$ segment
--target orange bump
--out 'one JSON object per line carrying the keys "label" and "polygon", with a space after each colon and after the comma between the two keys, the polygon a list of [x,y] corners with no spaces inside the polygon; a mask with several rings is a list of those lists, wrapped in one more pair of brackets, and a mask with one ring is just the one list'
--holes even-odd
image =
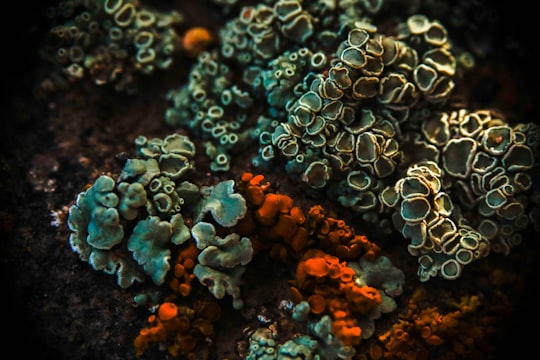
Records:
{"label": "orange bump", "polygon": [[264,176],[260,174],[253,176],[252,177],[249,181],[250,185],[261,185],[262,181],[264,180]]}
{"label": "orange bump", "polygon": [[196,57],[200,53],[206,49],[213,41],[213,37],[209,31],[209,30],[203,27],[194,27],[187,30],[182,39],[182,46],[187,55],[192,57]]}
{"label": "orange bump", "polygon": [[292,239],[291,240],[291,244],[290,244],[292,248],[295,252],[299,252],[309,245],[309,238],[307,230],[303,227],[298,227]]}
{"label": "orange bump", "polygon": [[295,233],[297,229],[297,225],[294,219],[290,215],[284,214],[280,214],[275,224],[272,228],[272,234],[276,236],[283,239],[286,243],[290,243],[290,239]]}
{"label": "orange bump", "polygon": [[300,303],[303,299],[303,295],[302,295],[297,287],[291,286],[290,289],[291,296],[291,300],[296,304]]}
{"label": "orange bump", "polygon": [[340,277],[341,273],[341,269],[342,267],[337,263],[332,263],[334,264],[330,264],[329,267],[328,276],[333,279],[337,279]]}
{"label": "orange bump", "polygon": [[278,206],[279,212],[284,213],[289,213],[289,212],[292,208],[294,203],[292,199],[292,198],[287,195],[279,194],[277,194],[278,198]]}
{"label": "orange bump", "polygon": [[273,224],[275,215],[279,212],[279,199],[278,195],[271,193],[265,195],[264,200],[260,207],[256,211],[256,216],[258,221],[263,225],[268,225],[268,226]]}
{"label": "orange bump", "polygon": [[352,281],[355,275],[355,273],[353,269],[349,267],[345,266],[341,268],[340,280],[343,282],[347,283]]}
{"label": "orange bump", "polygon": [[241,181],[244,182],[249,182],[253,177],[253,173],[249,172],[243,172],[241,176]]}
{"label": "orange bump", "polygon": [[323,277],[327,275],[329,270],[328,264],[326,262],[323,258],[319,257],[314,257],[316,258],[310,258],[305,261],[305,265],[306,273],[313,276],[319,277]]}
{"label": "orange bump", "polygon": [[183,265],[181,264],[176,264],[174,267],[174,276],[178,278],[183,276],[185,273],[185,269]]}
{"label": "orange bump", "polygon": [[160,306],[158,310],[158,315],[161,321],[167,321],[177,316],[178,312],[178,308],[177,307],[174,303],[170,302],[165,302],[160,305]]}
{"label": "orange bump", "polygon": [[[183,259],[196,259],[198,256],[200,251],[197,249],[196,244],[195,242],[189,242],[189,244],[179,252],[179,256]],[[184,265],[185,267],[185,263],[184,261]]]}
{"label": "orange bump", "polygon": [[316,294],[312,294],[307,300],[310,306],[311,312],[315,314],[320,314],[325,311],[326,305],[326,301],[323,296]]}
{"label": "orange bump", "polygon": [[178,285],[178,292],[183,296],[189,296],[189,295],[191,291],[191,287],[190,285],[185,283],[182,283]]}
{"label": "orange bump", "polygon": [[184,269],[188,271],[190,271],[194,268],[195,264],[195,263],[194,259],[190,258],[188,258],[184,260],[183,265]]}
{"label": "orange bump", "polygon": [[291,217],[293,217],[299,225],[304,223],[306,219],[304,214],[302,210],[297,206],[295,206],[291,208],[290,213]]}
{"label": "orange bump", "polygon": [[427,343],[430,345],[437,346],[442,344],[443,342],[443,341],[439,336],[435,335],[432,335],[426,339],[426,343]]}
{"label": "orange bump", "polygon": [[263,203],[264,199],[264,191],[260,186],[250,185],[247,190],[247,197],[249,202],[256,206],[260,206]]}

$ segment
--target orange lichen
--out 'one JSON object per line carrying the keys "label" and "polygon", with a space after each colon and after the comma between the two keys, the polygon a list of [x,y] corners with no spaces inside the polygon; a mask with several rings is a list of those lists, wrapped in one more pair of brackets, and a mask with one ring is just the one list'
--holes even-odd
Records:
{"label": "orange lichen", "polygon": [[335,255],[342,259],[355,259],[360,256],[364,256],[369,260],[374,260],[376,256],[380,253],[380,248],[375,244],[369,241],[365,236],[356,234],[352,228],[343,220],[328,216],[326,210],[320,205],[314,205],[308,211],[305,223],[310,233],[314,234],[318,241],[318,247],[327,252]]}
{"label": "orange lichen", "polygon": [[377,306],[381,304],[382,300],[380,293],[375,287],[357,285],[354,281],[355,271],[337,257],[316,249],[309,249],[304,254],[296,269],[296,279],[291,281],[291,292],[293,300],[297,303],[307,298],[312,313],[317,314],[328,313],[333,319],[332,331],[345,345],[359,345],[361,338],[361,330],[357,318],[361,315],[366,315]]}
{"label": "orange lichen", "polygon": [[381,304],[382,300],[380,293],[377,289],[369,286],[359,286],[353,283],[348,283],[342,289],[345,298],[350,304],[351,309],[356,313],[361,314],[365,314],[367,313],[380,304]]}
{"label": "orange lichen", "polygon": [[326,301],[324,297],[318,294],[312,294],[307,300],[310,306],[311,312],[315,314],[319,314],[323,313],[326,307]]}
{"label": "orange lichen", "polygon": [[221,315],[221,309],[217,303],[202,301],[196,301],[192,308],[185,306],[180,306],[170,301],[166,301],[160,305],[156,315],[152,315],[148,317],[148,322],[149,326],[140,330],[134,342],[137,357],[141,357],[151,344],[160,343],[164,345],[167,349],[169,354],[174,358],[197,358],[196,352],[198,347],[206,345],[206,338],[211,337],[214,333],[213,322],[217,320]]}
{"label": "orange lichen", "polygon": [[158,311],[158,316],[161,321],[167,321],[177,316],[178,312],[178,308],[177,307],[174,303],[168,302],[164,302],[159,306]]}
{"label": "orange lichen", "polygon": [[307,275],[310,275],[318,277],[323,277],[327,275],[328,273],[328,265],[324,258],[318,257],[313,257],[315,258],[310,258],[305,260],[304,264],[305,270]]}
{"label": "orange lichen", "polygon": [[185,33],[181,38],[181,43],[184,53],[191,57],[195,57],[210,46],[214,40],[214,38],[208,29],[201,27],[193,27],[188,29]]}
{"label": "orange lichen", "polygon": [[309,238],[309,235],[307,231],[304,227],[297,227],[290,241],[290,245],[292,249],[295,253],[300,253],[301,251],[309,246],[311,242]]}
{"label": "orange lichen", "polygon": [[283,262],[290,262],[291,256],[295,256],[312,243],[308,231],[302,226],[306,219],[303,212],[299,207],[294,205],[293,199],[287,195],[270,192],[270,182],[265,181],[264,176],[247,172],[242,174],[241,179],[237,185],[238,191],[245,197],[249,209],[244,218],[240,220],[236,226],[235,231],[242,236],[246,236],[257,243],[257,251],[266,248],[273,259]]}
{"label": "orange lichen", "polygon": [[194,278],[193,269],[197,262],[197,258],[200,251],[197,248],[194,242],[190,241],[182,248],[180,250],[174,262],[173,267],[172,277],[169,283],[170,288],[183,296],[189,296],[192,288],[191,284]]}
{"label": "orange lichen", "polygon": [[434,347],[439,347],[448,343],[450,351],[446,357],[451,358],[486,358],[479,346],[483,346],[488,350],[492,350],[492,346],[487,344],[493,330],[489,324],[494,321],[494,315],[482,316],[478,314],[480,302],[478,296],[466,296],[457,301],[450,299],[449,303],[455,310],[444,313],[437,307],[424,307],[420,304],[426,303],[425,294],[422,290],[417,289],[410,299],[407,307],[408,311],[400,316],[399,320],[386,332],[378,337],[378,345],[382,350],[382,356],[376,359],[429,359]]}
{"label": "orange lichen", "polygon": [[379,247],[371,242],[364,236],[355,234],[352,228],[343,220],[328,216],[326,210],[320,205],[313,205],[306,215],[299,206],[295,206],[293,199],[287,195],[270,192],[271,184],[265,180],[263,175],[255,175],[250,172],[245,172],[241,176],[237,186],[239,193],[246,198],[249,211],[244,218],[239,221],[235,229],[238,234],[250,237],[250,239],[264,243],[273,259],[283,262],[290,262],[290,258],[297,259],[308,249],[315,247],[337,256],[341,259],[356,259],[361,256],[374,260],[380,251]]}
{"label": "orange lichen", "polygon": [[338,312],[337,317],[336,316],[332,324],[332,331],[340,340],[344,345],[349,346],[360,345],[362,331],[360,327],[356,324],[356,321],[351,318],[344,312]]}
{"label": "orange lichen", "polygon": [[276,220],[275,217],[279,210],[279,195],[271,193],[269,193],[264,196],[263,201],[260,206],[255,212],[255,216],[258,222],[263,225],[270,226],[274,224]]}

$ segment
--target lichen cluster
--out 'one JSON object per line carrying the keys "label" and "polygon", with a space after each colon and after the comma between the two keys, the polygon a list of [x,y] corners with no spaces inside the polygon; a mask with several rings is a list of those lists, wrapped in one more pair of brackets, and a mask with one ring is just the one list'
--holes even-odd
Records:
{"label": "lichen cluster", "polygon": [[48,10],[48,16],[53,25],[49,32],[47,41],[40,50],[41,57],[54,65],[54,70],[43,82],[42,87],[48,91],[67,88],[72,83],[84,78],[91,79],[96,85],[112,84],[116,90],[123,92],[133,92],[137,90],[137,80],[140,75],[151,75],[157,70],[166,70],[170,67],[179,48],[178,35],[174,26],[183,21],[183,15],[176,11],[160,12],[137,0],[63,0]]}
{"label": "lichen cluster", "polygon": [[[135,303],[158,311],[158,316],[152,314],[148,320],[149,326],[142,329],[134,342],[139,357],[153,343],[167,344],[169,355],[178,356],[197,353],[195,347],[198,342],[213,335],[213,322],[219,320],[217,315],[195,321],[197,312],[184,303],[198,286],[194,279],[219,301],[230,294],[233,309],[240,310],[245,306],[242,296],[242,278],[249,264],[257,257],[297,267],[295,278],[291,280],[291,301],[305,310],[291,310],[290,319],[306,322],[310,320],[328,323],[333,338],[331,350],[355,354],[353,346],[374,335],[374,322],[381,314],[396,310],[395,296],[401,295],[404,273],[392,265],[389,259],[380,255],[380,248],[361,235],[344,221],[328,216],[322,206],[314,206],[306,213],[289,196],[271,191],[271,184],[260,174],[245,173],[237,180],[224,180],[212,186],[199,186],[189,181],[189,173],[194,172],[195,146],[187,136],[175,133],[162,139],[139,136],[135,141],[137,156],[127,159],[119,175],[101,175],[86,190],[82,191],[69,209],[68,224],[71,234],[69,240],[72,250],[95,269],[117,276],[117,284],[124,288],[149,279],[158,287],[168,282],[168,294],[160,290],[136,294]],[[329,346],[328,339],[320,339],[321,344],[312,339],[312,349]],[[288,346],[300,346],[294,340],[278,350],[285,353]]]}
{"label": "lichen cluster", "polygon": [[[133,92],[137,73],[151,76],[154,70],[172,68],[174,54],[181,46],[194,57],[186,81],[168,92],[164,122],[175,131],[164,138],[136,138],[136,156],[126,159],[120,174],[100,176],[78,195],[68,214],[71,249],[94,268],[117,276],[117,284],[124,288],[150,279],[160,294],[140,293],[135,301],[156,311],[134,342],[140,357],[152,343],[164,343],[171,357],[196,357],[200,347],[211,343],[220,312],[215,302],[228,297],[235,312],[244,308],[243,278],[254,262],[287,268],[291,305],[282,315],[305,330],[301,336],[283,340],[274,326],[262,326],[247,335],[246,359],[353,358],[362,342],[375,335],[375,321],[398,307],[394,298],[402,294],[405,275],[370,237],[318,204],[304,210],[290,195],[278,192],[263,175],[278,166],[301,191],[348,213],[362,225],[375,227],[407,240],[406,249],[418,262],[417,278],[424,283],[434,277],[458,281],[466,266],[495,252],[506,255],[522,241],[522,232],[528,228],[540,229],[540,192],[534,180],[539,174],[540,128],[535,124],[509,120],[495,110],[469,108],[451,101],[460,79],[475,66],[471,53],[456,46],[442,22],[417,13],[390,25],[380,21],[384,1],[270,0],[256,3],[213,0],[230,15],[215,40],[201,27],[180,41],[173,26],[182,19],[177,11],[158,12],[135,0],[64,0],[49,12],[54,23],[41,55],[57,66],[43,84],[52,89],[89,76],[97,85],[112,84],[116,90]],[[455,323],[477,309],[477,297],[463,298],[458,310],[441,316],[436,308],[420,309],[412,298],[409,313],[370,348],[371,359],[404,357],[410,349],[441,345],[444,337],[457,336]],[[194,182],[196,142],[204,150],[211,171],[226,180],[207,185]],[[230,173],[236,164],[251,164],[242,174]],[[244,152],[254,154],[246,162]]]}
{"label": "lichen cluster", "polygon": [[252,159],[253,167],[263,170],[282,165],[290,179],[359,214],[362,219],[390,232],[395,229],[410,241],[409,251],[419,259],[418,275],[423,282],[437,275],[451,280],[459,277],[464,266],[488,255],[490,251],[507,253],[522,240],[520,234],[531,222],[537,225],[538,193],[532,182],[538,163],[538,126],[530,123],[511,123],[502,115],[490,110],[455,109],[450,103],[457,81],[475,65],[471,53],[456,47],[443,23],[420,14],[413,15],[395,25],[391,34],[380,31],[375,20],[382,3],[359,2],[355,8],[319,1],[280,0],[240,8],[238,16],[227,22],[220,34],[220,49],[202,53],[192,69],[188,83],[168,93],[172,104],[167,110],[166,122],[176,128],[186,129],[205,140],[213,171],[229,171],[232,159],[248,146],[258,146],[258,155]]}
{"label": "lichen cluster", "polygon": [[[186,180],[187,173],[191,172],[194,165],[192,159],[195,154],[195,145],[185,135],[171,134],[163,139],[140,136],[136,140],[138,157],[127,159],[122,171],[115,179],[106,175],[100,176],[89,188],[78,195],[75,204],[69,208],[68,226],[72,232],[69,241],[73,251],[77,252],[82,260],[89,262],[94,269],[117,275],[117,282],[122,287],[130,287],[135,281],[142,282],[145,275],[149,276],[157,286],[163,284],[170,269],[171,250],[169,244],[181,245],[193,237],[202,252],[199,256],[200,262],[194,269],[195,275],[202,281],[212,273],[215,279],[220,275],[227,284],[227,292],[239,296],[237,283],[241,274],[238,269],[234,278],[215,270],[221,268],[234,268],[251,260],[251,246],[247,238],[240,239],[237,234],[232,233],[223,239],[216,234],[214,223],[222,227],[232,227],[246,212],[245,200],[238,194],[234,193],[234,184],[232,180],[221,182],[213,186],[198,186]],[[224,294],[221,282],[209,284],[217,298],[222,298]],[[188,218],[196,224],[190,228],[184,222]],[[126,256],[126,247],[133,256]],[[238,248],[244,251],[237,253]]]}

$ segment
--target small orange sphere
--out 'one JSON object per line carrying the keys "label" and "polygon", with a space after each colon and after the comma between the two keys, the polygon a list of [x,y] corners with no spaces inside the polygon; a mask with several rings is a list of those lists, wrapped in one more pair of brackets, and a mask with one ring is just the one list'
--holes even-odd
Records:
{"label": "small orange sphere", "polygon": [[177,316],[178,312],[178,308],[177,307],[174,303],[168,302],[163,302],[165,303],[161,304],[158,310],[158,315],[160,319],[160,320],[165,321],[169,320]]}
{"label": "small orange sphere", "polygon": [[209,31],[209,30],[203,27],[194,27],[187,30],[182,39],[182,47],[187,55],[192,57],[196,57],[199,53],[205,50],[213,41],[213,37]]}

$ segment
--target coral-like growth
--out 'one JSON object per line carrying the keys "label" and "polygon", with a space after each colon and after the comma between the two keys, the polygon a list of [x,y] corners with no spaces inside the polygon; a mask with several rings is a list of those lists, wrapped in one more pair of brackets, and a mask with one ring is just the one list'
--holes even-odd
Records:
{"label": "coral-like growth", "polygon": [[[427,359],[435,347],[449,343],[456,358],[478,355],[473,340],[490,334],[491,316],[474,323],[483,298],[472,294],[447,304],[448,308],[424,305],[421,292],[416,292],[390,329],[375,336],[375,320],[397,309],[396,297],[402,294],[405,276],[370,238],[338,216],[345,209],[351,218],[378,229],[373,231],[405,238],[408,252],[418,260],[418,279],[424,283],[436,276],[450,281],[460,278],[465,266],[496,252],[506,255],[522,241],[522,230],[540,228],[540,190],[533,180],[539,176],[540,128],[536,124],[512,123],[493,110],[471,110],[451,102],[458,81],[475,63],[470,54],[455,46],[442,23],[419,14],[375,24],[384,1],[267,0],[255,3],[232,0],[213,0],[233,13],[214,36],[207,28],[192,27],[180,38],[172,27],[182,19],[175,11],[163,13],[151,10],[137,0],[63,0],[49,15],[60,24],[52,28],[41,56],[57,67],[43,86],[53,90],[85,77],[99,84],[113,84],[118,91],[135,91],[137,75],[169,68],[177,50],[193,60],[186,82],[167,93],[166,124],[190,133],[204,148],[210,170],[222,181],[201,186],[192,182],[196,144],[187,136],[175,133],[163,138],[136,138],[137,155],[126,160],[119,175],[102,175],[78,195],[68,214],[71,249],[94,268],[117,276],[117,283],[124,288],[148,278],[173,292],[163,300],[156,292],[137,294],[135,303],[157,308],[133,343],[140,358],[153,343],[165,346],[171,358],[205,358],[221,310],[217,303],[194,299],[202,293],[218,301],[230,296],[233,311],[244,309],[244,273],[269,263],[289,278],[291,317],[304,331],[284,340],[273,325],[246,329],[249,345],[247,359],[351,359],[367,340],[371,359]],[[292,184],[332,206],[314,205],[304,210],[291,195],[278,192],[262,173],[274,166],[280,166]],[[228,177],[237,160],[250,163],[253,169]],[[249,160],[243,157],[247,147],[255,156]]]}

